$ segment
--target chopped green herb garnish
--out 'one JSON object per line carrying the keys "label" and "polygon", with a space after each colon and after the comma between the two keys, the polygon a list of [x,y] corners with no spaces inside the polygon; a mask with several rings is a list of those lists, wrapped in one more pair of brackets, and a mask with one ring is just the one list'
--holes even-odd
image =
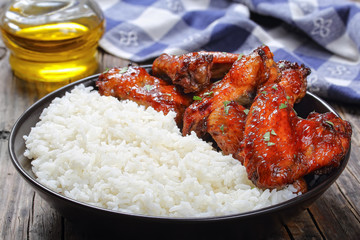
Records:
{"label": "chopped green herb garnish", "polygon": [[220,127],[220,129],[222,132],[223,135],[224,133],[224,125],[223,123]]}
{"label": "chopped green herb garnish", "polygon": [[230,106],[225,106],[227,107],[224,107],[225,114],[228,114],[229,112],[229,110]]}
{"label": "chopped green herb garnish", "polygon": [[270,141],[270,132],[266,132],[263,136],[265,142],[266,141]]}
{"label": "chopped green herb garnish", "polygon": [[325,121],[325,122],[333,127],[334,127],[334,123],[330,121]]}
{"label": "chopped green herb garnish", "polygon": [[248,115],[249,111],[249,109],[245,109],[243,110],[246,115]]}
{"label": "chopped green herb garnish", "polygon": [[275,135],[277,135],[274,130],[271,130],[271,135],[277,136]]}
{"label": "chopped green herb garnish", "polygon": [[282,109],[287,108],[287,105],[283,103],[281,103],[281,106],[280,104],[279,109]]}
{"label": "chopped green herb garnish", "polygon": [[283,68],[285,65],[285,63],[284,62],[280,62],[278,65],[279,68]]}
{"label": "chopped green herb garnish", "polygon": [[226,115],[227,113],[228,115],[229,111],[230,106],[227,105],[231,102],[229,101],[224,101],[223,103],[224,105],[224,109]]}
{"label": "chopped green herb garnish", "polygon": [[128,68],[129,67],[123,67],[120,71],[119,73],[122,74],[126,72],[127,72]]}
{"label": "chopped green herb garnish", "polygon": [[276,144],[272,142],[267,142],[267,146],[272,146]]}
{"label": "chopped green herb garnish", "polygon": [[221,52],[226,55],[228,53],[226,52]]}
{"label": "chopped green herb garnish", "polygon": [[204,96],[210,96],[215,93],[212,91],[210,92],[206,92],[205,91]]}
{"label": "chopped green herb garnish", "polygon": [[290,96],[286,96],[286,98],[288,101],[292,98]]}
{"label": "chopped green herb garnish", "polygon": [[261,93],[266,95],[268,93],[266,91],[262,91]]}
{"label": "chopped green herb garnish", "polygon": [[225,101],[223,102],[224,106],[226,106],[232,101]]}
{"label": "chopped green herb garnish", "polygon": [[111,68],[106,68],[104,72],[103,71],[104,74],[108,72],[110,69]]}
{"label": "chopped green herb garnish", "polygon": [[276,85],[274,85],[271,87],[275,90],[279,90],[278,89]]}
{"label": "chopped green herb garnish", "polygon": [[241,59],[242,58],[244,54],[239,54],[238,59],[237,57],[237,61]]}
{"label": "chopped green herb garnish", "polygon": [[200,101],[203,99],[199,96],[193,96],[193,100],[196,101]]}
{"label": "chopped green herb garnish", "polygon": [[145,86],[144,86],[147,91],[149,91],[153,89],[153,86],[151,85],[146,84]]}
{"label": "chopped green herb garnish", "polygon": [[165,93],[165,95],[169,96],[173,96],[169,93]]}

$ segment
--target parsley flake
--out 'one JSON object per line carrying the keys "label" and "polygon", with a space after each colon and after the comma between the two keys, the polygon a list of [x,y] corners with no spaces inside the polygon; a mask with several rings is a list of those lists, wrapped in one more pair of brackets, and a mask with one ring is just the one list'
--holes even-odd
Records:
{"label": "parsley flake", "polygon": [[154,86],[146,84],[145,86],[144,86],[147,91],[148,91],[152,90]]}
{"label": "parsley flake", "polygon": [[281,68],[285,67],[285,63],[284,62],[280,62],[278,65],[279,68]]}
{"label": "parsley flake", "polygon": [[247,116],[249,112],[249,109],[244,109],[243,111]]}
{"label": "parsley flake", "polygon": [[204,96],[210,96],[215,93],[212,91],[210,92],[206,92],[205,91]]}
{"label": "parsley flake", "polygon": [[268,141],[266,142],[270,141],[270,132],[267,132],[263,135],[264,141]]}
{"label": "parsley flake", "polygon": [[268,93],[266,91],[262,91],[261,93],[266,95]]}
{"label": "parsley flake", "polygon": [[103,73],[103,74],[107,73],[110,69],[111,68],[106,68],[104,72]]}
{"label": "parsley flake", "polygon": [[196,101],[200,101],[203,99],[199,96],[193,96],[193,100]]}
{"label": "parsley flake", "polygon": [[226,115],[227,113],[228,115],[229,111],[230,106],[227,105],[231,102],[229,101],[224,101],[223,103],[224,105],[224,109]]}
{"label": "parsley flake", "polygon": [[281,103],[281,106],[280,104],[279,109],[282,109],[287,108],[287,105],[283,103]]}
{"label": "parsley flake", "polygon": [[272,146],[276,144],[272,142],[267,142],[267,146]]}
{"label": "parsley flake", "polygon": [[224,125],[223,123],[220,127],[220,129],[223,135],[224,133]]}
{"label": "parsley flake", "polygon": [[276,85],[274,85],[271,87],[275,90],[279,90],[278,89]]}
{"label": "parsley flake", "polygon": [[271,130],[270,134],[271,132],[271,136],[272,135],[276,136],[277,135],[274,130]]}
{"label": "parsley flake", "polygon": [[232,101],[225,101],[223,102],[224,106],[226,106]]}
{"label": "parsley flake", "polygon": [[128,68],[129,67],[124,67],[120,70],[119,74],[123,74],[123,73],[127,72]]}
{"label": "parsley flake", "polygon": [[238,59],[237,57],[237,61],[241,59],[242,58],[244,54],[239,54]]}

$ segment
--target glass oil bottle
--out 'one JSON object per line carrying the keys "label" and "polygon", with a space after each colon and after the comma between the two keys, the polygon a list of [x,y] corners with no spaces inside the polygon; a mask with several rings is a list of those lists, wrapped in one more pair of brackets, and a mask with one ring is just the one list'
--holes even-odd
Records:
{"label": "glass oil bottle", "polygon": [[97,71],[97,50],[98,42],[103,34],[105,25],[103,14],[97,4],[91,0],[15,0],[10,2],[0,19],[0,24],[2,37],[5,44],[10,51],[9,61],[14,74],[19,78],[27,81],[31,83],[39,82],[48,83],[56,83],[57,87],[90,75]]}

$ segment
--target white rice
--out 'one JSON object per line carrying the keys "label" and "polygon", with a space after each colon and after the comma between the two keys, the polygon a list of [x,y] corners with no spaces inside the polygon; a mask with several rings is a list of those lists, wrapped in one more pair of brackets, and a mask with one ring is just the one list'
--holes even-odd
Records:
{"label": "white rice", "polygon": [[25,139],[27,149],[24,155],[32,160],[33,171],[37,177],[37,180],[51,189],[73,199],[109,209],[124,212],[156,216],[185,217],[200,217],[224,215],[254,210],[284,201],[296,196],[292,186],[280,191],[259,190],[248,180],[246,171],[239,161],[214,150],[211,145],[197,138],[195,134],[183,137],[174,120],[175,113],[171,112],[166,116],[150,107],[146,109],[130,101],[120,101],[112,97],[101,96],[92,88],[81,85],[61,98],[56,98],[41,115],[40,120]]}

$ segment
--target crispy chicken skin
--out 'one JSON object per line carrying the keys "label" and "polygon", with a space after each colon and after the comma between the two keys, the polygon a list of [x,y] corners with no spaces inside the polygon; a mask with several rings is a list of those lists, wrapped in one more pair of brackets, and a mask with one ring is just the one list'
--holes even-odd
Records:
{"label": "crispy chicken skin", "polygon": [[339,166],[341,160],[345,155],[349,147],[351,136],[351,127],[349,123],[341,119],[332,113],[321,114],[312,112],[306,119],[299,118],[293,108],[293,103],[299,100],[305,94],[306,78],[310,71],[306,67],[295,64],[285,63],[284,67],[280,65],[281,73],[280,82],[268,84],[261,88],[251,107],[245,124],[244,145],[242,155],[243,164],[247,170],[249,178],[260,188],[280,189],[287,185],[301,181],[302,177],[310,173]]}
{"label": "crispy chicken skin", "polygon": [[200,91],[210,85],[210,79],[214,78],[218,79],[223,77],[227,71],[231,68],[232,64],[239,58],[239,54],[235,54],[219,52],[194,52],[178,56],[170,55],[164,53],[154,60],[152,68],[153,74],[158,77],[162,78],[182,87],[185,93],[191,93]]}
{"label": "crispy chicken skin", "polygon": [[244,56],[235,62],[230,70],[222,80],[214,83],[208,88],[199,93],[200,101],[194,101],[186,110],[184,114],[184,119],[183,135],[187,135],[193,130],[199,137],[203,137],[207,131],[207,122],[210,114],[216,109],[224,105],[225,102],[230,101],[234,101],[242,105],[249,104],[252,100],[258,87],[268,81],[273,82],[277,80],[278,74],[278,68],[272,57],[274,57],[267,46],[262,46],[254,50],[249,56]]}
{"label": "crispy chicken skin", "polygon": [[213,64],[211,68],[211,78],[214,79],[222,79],[231,68],[234,62],[241,58],[242,54],[237,54],[222,52],[211,52],[201,51],[200,54],[205,55],[211,55],[213,58]]}
{"label": "crispy chicken skin", "polygon": [[207,131],[211,136],[225,155],[232,154],[234,158],[238,158],[237,156],[241,150],[241,145],[243,138],[246,118],[248,109],[237,103],[238,102],[227,102],[222,106],[213,110],[210,114],[207,123]]}
{"label": "crispy chicken skin", "polygon": [[188,96],[184,95],[176,86],[172,85],[161,79],[151,76],[144,68],[132,66],[127,67],[129,68],[113,68],[101,74],[96,83],[98,90],[101,95],[112,96],[116,97],[119,99],[128,99],[136,102],[141,105],[154,107],[153,108],[158,111],[163,111],[165,115],[170,111],[175,111],[177,114],[175,119],[178,125],[181,126],[183,114],[185,110],[193,100]]}
{"label": "crispy chicken skin", "polygon": [[204,55],[197,53],[190,53],[179,56],[174,56],[166,54],[161,54],[158,58],[154,60],[152,70],[154,75],[163,79],[170,80],[174,84],[183,87],[185,93],[196,92],[209,85],[210,83],[212,61],[213,59],[212,55]]}

